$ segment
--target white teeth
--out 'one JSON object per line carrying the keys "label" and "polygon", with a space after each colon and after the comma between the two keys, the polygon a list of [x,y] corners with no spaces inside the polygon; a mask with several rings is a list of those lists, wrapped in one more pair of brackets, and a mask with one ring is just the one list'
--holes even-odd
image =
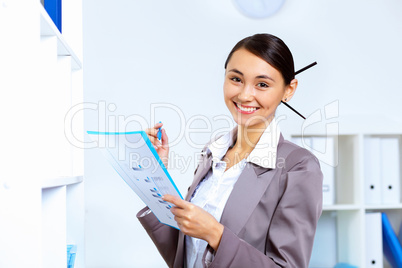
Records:
{"label": "white teeth", "polygon": [[246,108],[241,106],[240,104],[236,103],[235,103],[238,108],[243,111],[247,112],[251,112],[257,110],[257,108]]}

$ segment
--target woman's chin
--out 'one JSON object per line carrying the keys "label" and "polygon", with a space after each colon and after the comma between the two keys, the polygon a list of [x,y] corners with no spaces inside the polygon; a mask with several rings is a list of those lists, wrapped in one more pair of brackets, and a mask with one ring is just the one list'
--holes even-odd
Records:
{"label": "woman's chin", "polygon": [[265,128],[269,125],[272,120],[273,119],[269,120],[269,118],[261,118],[261,116],[254,118],[244,118],[234,117],[234,121],[238,124],[236,125],[249,128],[254,128],[256,127],[261,128]]}

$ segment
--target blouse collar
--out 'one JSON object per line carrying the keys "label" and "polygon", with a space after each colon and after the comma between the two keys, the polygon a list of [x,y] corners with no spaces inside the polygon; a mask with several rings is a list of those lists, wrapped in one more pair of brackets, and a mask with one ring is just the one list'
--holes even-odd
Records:
{"label": "blouse collar", "polygon": [[[277,155],[277,149],[280,136],[280,129],[274,117],[270,124],[266,128],[260,138],[255,147],[247,157],[246,160],[247,162],[251,162],[262,167],[267,168],[275,169],[276,165]],[[238,126],[235,126],[232,130],[226,133],[213,142],[208,146],[209,151],[211,152],[214,160],[220,161],[226,153],[230,146],[232,148],[237,137]]]}

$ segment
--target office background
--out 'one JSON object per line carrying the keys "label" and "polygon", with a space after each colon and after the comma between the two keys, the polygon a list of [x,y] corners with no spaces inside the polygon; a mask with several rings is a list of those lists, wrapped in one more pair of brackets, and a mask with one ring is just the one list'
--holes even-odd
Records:
{"label": "office background", "polygon": [[[187,119],[201,114],[211,120],[213,130],[229,125],[225,122],[212,120],[215,115],[229,115],[222,98],[223,65],[229,51],[238,40],[255,33],[266,32],[279,36],[285,41],[293,53],[297,70],[317,60],[318,65],[299,75],[299,87],[290,104],[306,116],[336,101],[339,108],[339,130],[346,131],[353,126],[350,122],[352,117],[356,127],[374,130],[385,117],[391,122],[402,123],[400,79],[402,56],[400,49],[402,45],[402,2],[394,0],[380,1],[353,1],[287,0],[277,14],[265,19],[251,19],[241,14],[230,0],[176,1],[84,0],[83,4],[84,72],[84,101],[98,105],[98,110],[87,110],[85,116],[85,130],[123,130],[135,130],[140,126],[138,114],[151,124],[150,104],[167,103],[180,108]],[[114,172],[96,149],[87,149],[85,155],[85,192],[86,212],[85,235],[87,267],[164,267],[163,261],[134,215],[144,204]],[[179,117],[173,108],[156,108],[155,120],[163,122],[171,140],[179,136]],[[285,119],[280,122],[282,131],[288,136],[302,127],[303,120],[285,107],[280,107],[277,113]],[[185,170],[171,170],[181,192],[185,193],[192,179],[194,164]],[[182,157],[193,158],[199,149],[190,146],[184,137],[170,149]],[[190,136],[200,144],[205,143],[209,137],[207,133]],[[118,121],[118,115],[127,118],[119,127],[113,127],[114,120]],[[193,121],[192,127],[205,128],[205,122]],[[359,125],[359,118],[364,118],[364,125]],[[326,126],[324,121],[318,127]]]}

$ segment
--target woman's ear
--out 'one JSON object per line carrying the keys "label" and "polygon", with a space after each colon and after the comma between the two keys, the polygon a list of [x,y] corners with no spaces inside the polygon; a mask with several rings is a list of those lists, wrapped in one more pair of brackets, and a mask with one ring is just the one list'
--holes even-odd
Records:
{"label": "woman's ear", "polygon": [[298,81],[297,79],[293,79],[290,83],[290,84],[286,86],[285,90],[285,94],[283,96],[282,101],[284,102],[288,102],[293,96],[295,92],[298,85]]}

